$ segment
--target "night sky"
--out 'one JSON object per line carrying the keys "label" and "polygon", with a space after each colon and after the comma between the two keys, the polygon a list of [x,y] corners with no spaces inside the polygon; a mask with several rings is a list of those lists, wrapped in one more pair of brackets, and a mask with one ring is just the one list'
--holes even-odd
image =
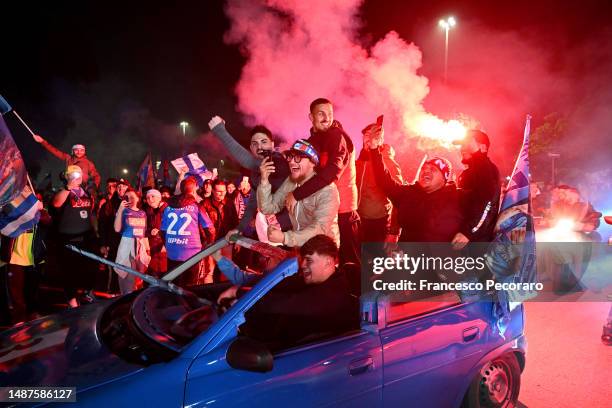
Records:
{"label": "night sky", "polygon": [[[118,139],[108,139],[113,143],[122,143],[130,134],[113,118],[129,107],[145,112],[146,120],[165,124],[167,135],[182,120],[189,121],[192,140],[207,130],[207,123],[212,114],[218,113],[232,123],[234,132],[244,140],[246,135],[241,113],[236,111],[237,98],[233,92],[245,61],[236,45],[225,45],[223,35],[230,28],[221,1],[140,2],[124,1],[72,1],[50,2],[21,1],[3,3],[0,9],[2,29],[0,92],[36,131],[61,147],[66,148],[76,142],[75,133],[81,132],[79,142],[90,144],[88,138],[121,131],[125,133]],[[499,33],[512,32],[530,44],[549,51],[547,69],[575,79],[586,77],[593,64],[608,64],[610,53],[604,53],[604,62],[589,58],[569,58],[568,50],[589,47],[610,49],[610,2],[561,2],[547,1],[480,2],[436,1],[365,1],[360,12],[362,27],[358,36],[364,45],[375,42],[391,30],[420,47],[423,53],[423,66],[420,72],[430,79],[433,99],[442,74],[443,43],[437,20],[452,13],[461,24],[469,24]],[[32,172],[53,162],[11,118],[6,118]],[[140,160],[129,148],[117,149],[111,172],[124,164],[132,166]],[[97,164],[103,160],[99,157],[102,148],[87,151]],[[83,129],[97,129],[101,129],[97,136],[84,136]],[[426,101],[426,106],[443,113],[442,105]],[[480,40],[474,37],[473,43],[476,48]]]}

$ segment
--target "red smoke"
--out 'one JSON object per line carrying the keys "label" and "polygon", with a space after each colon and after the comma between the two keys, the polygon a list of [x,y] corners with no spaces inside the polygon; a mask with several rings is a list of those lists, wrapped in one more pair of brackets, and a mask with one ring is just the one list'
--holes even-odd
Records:
{"label": "red smoke", "polygon": [[[505,175],[509,173],[520,148],[525,115],[530,112],[534,117],[532,128],[536,128],[547,113],[556,112],[571,115],[588,92],[586,87],[575,85],[585,80],[572,71],[583,67],[577,63],[587,60],[589,53],[569,49],[561,56],[549,48],[533,33],[490,29],[460,16],[457,27],[450,34],[448,81],[445,86],[441,80],[444,47],[443,34],[437,26],[437,20],[431,20],[431,26],[423,25],[414,37],[419,46],[405,40],[396,31],[390,31],[371,46],[363,45],[358,33],[364,24],[358,19],[362,0],[270,0],[259,2],[244,0],[228,0],[226,10],[232,26],[226,35],[226,42],[240,45],[247,61],[236,89],[239,110],[246,115],[249,124],[262,123],[289,140],[306,136],[310,125],[307,116],[309,102],[318,97],[326,97],[334,101],[336,118],[342,123],[357,145],[361,145],[360,130],[380,114],[385,114],[386,141],[394,146],[404,167],[413,171],[423,155],[414,152],[414,148],[427,149],[428,154],[442,154],[457,162],[458,155],[431,145],[419,132],[424,121],[431,128],[444,128],[450,119],[459,119],[467,125],[480,127],[490,135],[492,142],[491,155]],[[599,76],[590,80],[591,85],[608,83]],[[609,52],[605,52],[605,66],[610,66]]]}
{"label": "red smoke", "polygon": [[437,120],[425,111],[422,104],[429,91],[428,79],[417,72],[422,64],[422,53],[416,45],[406,42],[393,30],[367,50],[356,39],[359,22],[356,18],[361,0],[326,1],[320,0],[306,2],[300,1],[274,0],[258,4],[250,1],[229,0],[226,10],[231,22],[231,28],[226,37],[227,42],[240,44],[248,59],[236,88],[239,110],[247,116],[250,123],[263,123],[289,140],[307,136],[310,125],[307,117],[309,102],[318,97],[329,97],[334,103],[336,116],[357,144],[361,144],[360,130],[381,114],[385,114],[386,140],[398,147],[425,127],[420,126],[424,119]]}

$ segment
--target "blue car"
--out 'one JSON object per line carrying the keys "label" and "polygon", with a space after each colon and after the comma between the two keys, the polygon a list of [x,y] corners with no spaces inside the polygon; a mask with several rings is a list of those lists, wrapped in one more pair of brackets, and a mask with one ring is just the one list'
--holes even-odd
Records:
{"label": "blue car", "polygon": [[457,295],[451,292],[418,302],[393,302],[383,293],[361,298],[361,327],[346,333],[316,333],[282,349],[272,350],[265,344],[247,337],[239,331],[250,309],[275,286],[298,271],[296,258],[285,261],[257,283],[232,306],[223,307],[209,304],[205,300],[214,301],[229,284],[214,284],[193,288],[193,294],[181,296],[158,287],[152,287],[121,297],[71,310],[10,329],[0,335],[0,384],[14,386],[74,386],[77,390],[75,406],[150,407],[262,407],[281,406],[304,407],[329,406],[367,407],[513,407],[517,402],[526,349],[522,305],[513,310],[508,327],[502,336],[497,328],[491,302],[462,303]]}

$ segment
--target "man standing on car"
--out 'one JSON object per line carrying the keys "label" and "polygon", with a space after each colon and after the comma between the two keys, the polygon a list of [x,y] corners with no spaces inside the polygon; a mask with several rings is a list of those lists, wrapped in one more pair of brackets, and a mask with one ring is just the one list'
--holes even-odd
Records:
{"label": "man standing on car", "polygon": [[360,265],[360,218],[357,212],[357,198],[355,152],[353,144],[349,136],[344,131],[340,122],[334,120],[333,105],[330,100],[323,98],[318,98],[311,103],[309,117],[312,124],[310,131],[311,135],[308,140],[319,154],[320,160],[316,176],[297,188],[287,196],[287,205],[290,211],[297,203],[330,184],[335,183],[338,189],[340,200],[340,204],[338,212],[338,224],[340,232],[340,259],[341,263],[351,262]]}
{"label": "man standing on car", "polygon": [[375,175],[385,193],[397,208],[398,212],[398,223],[401,228],[400,242],[450,242],[460,229],[463,220],[461,212],[459,195],[454,184],[449,182],[452,174],[450,162],[443,158],[435,157],[425,162],[420,169],[417,182],[413,184],[403,184],[398,182],[392,177],[383,160],[381,150],[381,141],[378,137],[369,140],[365,147],[369,149],[370,158]]}
{"label": "man standing on car", "polygon": [[470,242],[491,242],[498,212],[501,189],[499,170],[489,158],[488,153],[490,142],[488,135],[480,130],[469,130],[464,139],[458,142],[461,146],[462,163],[468,167],[459,175],[458,183],[461,199],[461,206],[464,216],[464,221],[459,232],[455,236],[452,241],[454,249],[461,249]]}
{"label": "man standing on car", "polygon": [[[289,210],[293,230],[285,231],[271,225],[268,230],[268,238],[271,242],[280,243],[292,247],[300,247],[309,239],[318,234],[324,234],[338,242],[339,238],[337,215],[339,204],[338,191],[335,184],[331,183],[302,200]],[[298,140],[293,144],[292,148],[285,153],[291,174],[273,194],[271,190],[270,175],[275,172],[275,164],[267,158],[263,160],[260,167],[261,181],[257,191],[257,203],[261,212],[267,215],[277,213],[285,204],[287,195],[316,176],[315,167],[319,162],[319,156],[311,144],[304,140]]]}

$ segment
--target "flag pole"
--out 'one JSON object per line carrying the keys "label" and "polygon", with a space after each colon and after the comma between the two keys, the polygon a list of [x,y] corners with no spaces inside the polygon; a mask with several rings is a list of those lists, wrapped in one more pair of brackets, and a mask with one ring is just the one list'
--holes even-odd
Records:
{"label": "flag pole", "polygon": [[27,181],[29,186],[32,191],[33,194],[37,194],[36,193],[30,178],[28,173],[26,176],[27,177]]}
{"label": "flag pole", "polygon": [[17,118],[26,128],[31,134],[33,137],[35,134],[26,123],[14,109],[12,111]]}

